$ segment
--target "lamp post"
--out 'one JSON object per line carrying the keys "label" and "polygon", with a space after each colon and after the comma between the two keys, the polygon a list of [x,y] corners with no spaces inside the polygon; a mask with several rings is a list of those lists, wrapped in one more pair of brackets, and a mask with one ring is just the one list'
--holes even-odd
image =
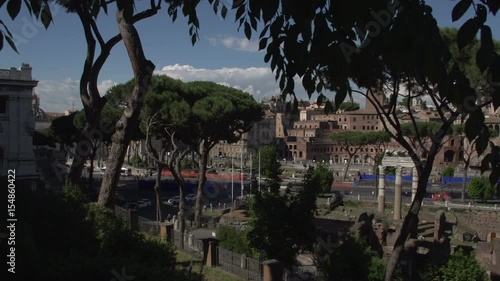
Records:
{"label": "lamp post", "polygon": [[234,201],[234,168],[233,159],[233,155],[231,155],[231,197],[233,203]]}
{"label": "lamp post", "polygon": [[259,177],[258,184],[258,190],[260,194],[261,188],[261,156],[260,147],[259,149],[258,156],[259,160],[258,177]]}
{"label": "lamp post", "polygon": [[243,176],[243,150],[241,150],[241,170],[240,168],[241,172],[240,174],[241,186],[241,191],[240,196],[243,197],[244,190],[243,189],[243,183],[244,185]]}

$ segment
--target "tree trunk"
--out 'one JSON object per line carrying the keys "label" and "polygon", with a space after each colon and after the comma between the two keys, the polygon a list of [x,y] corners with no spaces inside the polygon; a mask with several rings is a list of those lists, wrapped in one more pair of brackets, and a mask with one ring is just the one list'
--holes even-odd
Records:
{"label": "tree trunk", "polygon": [[124,8],[118,5],[117,20],[120,32],[131,62],[134,74],[134,81],[135,83],[131,98],[120,119],[116,125],[116,131],[112,138],[113,142],[108,160],[107,167],[103,179],[99,196],[98,204],[109,208],[113,208],[114,202],[114,197],[125,155],[133,135],[138,127],[140,114],[146,94],[149,89],[155,65],[145,58],[140,38],[138,32],[130,21],[124,14]]}
{"label": "tree trunk", "polygon": [[402,253],[405,249],[404,245],[408,239],[415,235],[418,229],[419,218],[418,217],[419,211],[425,196],[429,176],[432,170],[434,156],[428,158],[426,162],[427,164],[419,175],[419,179],[417,191],[414,200],[411,205],[407,215],[405,217],[404,221],[394,245],[394,248],[386,268],[385,281],[392,281],[401,257]]}
{"label": "tree trunk", "polygon": [[197,229],[201,227],[201,220],[203,201],[205,196],[204,192],[204,188],[207,180],[206,174],[208,159],[209,150],[202,145],[202,149],[199,161],[198,182],[198,186],[196,202],[195,207],[195,225]]}
{"label": "tree trunk", "polygon": [[93,187],[93,179],[94,161],[96,153],[96,151],[94,148],[90,156],[90,161],[89,178],[88,177],[89,185],[89,191],[91,191]]}
{"label": "tree trunk", "polygon": [[156,197],[156,218],[158,222],[162,222],[163,220],[162,210],[160,196],[161,198],[161,173],[163,166],[161,163],[157,163],[157,171],[156,180],[154,188]]}
{"label": "tree trunk", "polygon": [[343,176],[343,182],[345,182],[347,177],[348,172],[351,162],[352,158],[351,154],[348,159],[347,166],[346,164],[346,169]]}
{"label": "tree trunk", "polygon": [[469,161],[464,161],[464,166],[463,179],[461,195],[461,201],[462,203],[465,202],[465,196],[467,185],[467,180],[469,164]]}

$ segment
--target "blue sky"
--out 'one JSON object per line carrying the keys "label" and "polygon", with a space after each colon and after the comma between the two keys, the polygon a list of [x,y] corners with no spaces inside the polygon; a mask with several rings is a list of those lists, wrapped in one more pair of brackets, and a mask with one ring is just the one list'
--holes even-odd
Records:
{"label": "blue sky", "polygon": [[[226,21],[215,15],[206,2],[198,9],[201,26],[199,43],[192,47],[188,31],[187,21],[180,13],[176,22],[172,23],[165,7],[159,14],[137,24],[147,57],[156,64],[156,71],[187,81],[198,80],[208,80],[224,84],[244,90],[252,94],[258,99],[279,92],[268,65],[263,62],[264,52],[257,52],[257,41],[246,41],[242,32],[238,33],[233,13],[229,13]],[[0,68],[18,67],[23,63],[29,63],[33,68],[33,77],[40,81],[36,90],[41,100],[42,108],[49,112],[61,112],[72,107],[73,101],[76,109],[82,108],[78,93],[78,84],[85,55],[85,42],[83,32],[78,17],[73,14],[67,14],[63,9],[53,6],[54,21],[47,31],[35,20],[30,18],[25,8],[14,22],[10,21],[3,6],[0,12],[0,16],[10,28],[15,37],[20,54],[16,54],[6,46],[0,53]],[[133,77],[129,60],[121,41],[113,50],[100,75],[100,89],[104,91],[114,84],[124,82]],[[441,26],[460,26],[463,20],[452,24],[451,11],[456,1],[442,0],[427,1],[433,8],[433,13]],[[104,38],[109,38],[118,33],[114,14],[111,10],[108,16],[102,14],[98,23]],[[494,27],[500,26],[500,16],[494,17],[489,14],[489,23],[493,30],[495,38],[500,39],[499,29]],[[306,96],[301,88],[297,88],[299,96]],[[464,18],[471,18],[469,13]],[[144,4],[150,1],[140,1]]]}

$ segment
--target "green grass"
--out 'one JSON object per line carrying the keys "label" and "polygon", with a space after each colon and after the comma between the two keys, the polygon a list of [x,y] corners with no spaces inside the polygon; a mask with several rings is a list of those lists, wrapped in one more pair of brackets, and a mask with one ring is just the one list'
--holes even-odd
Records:
{"label": "green grass", "polygon": [[[177,262],[176,269],[180,271],[187,271],[187,268],[193,260],[193,265],[192,272],[190,276],[191,277],[185,280],[193,280],[200,281],[198,280],[213,281],[243,281],[244,279],[230,273],[226,272],[219,268],[215,268],[206,266],[202,266],[200,257],[194,258],[189,254],[179,250],[177,250],[176,253]],[[202,272],[203,277],[204,278],[200,279],[200,272]]]}

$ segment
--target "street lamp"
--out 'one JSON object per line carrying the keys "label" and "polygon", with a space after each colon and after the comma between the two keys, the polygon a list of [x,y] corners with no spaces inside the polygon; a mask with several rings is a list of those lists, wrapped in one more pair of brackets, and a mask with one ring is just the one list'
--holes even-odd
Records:
{"label": "street lamp", "polygon": [[258,185],[258,190],[260,194],[261,188],[261,153],[259,148],[258,154],[259,162],[258,175],[259,173],[258,178],[259,176]]}
{"label": "street lamp", "polygon": [[231,155],[231,197],[233,203],[234,201],[234,168],[233,159],[233,155]]}
{"label": "street lamp", "polygon": [[241,169],[240,167],[241,172],[240,176],[241,184],[241,191],[240,196],[243,197],[244,190],[243,189],[243,183],[244,185],[243,177],[244,173],[243,172],[243,150],[241,150]]}

